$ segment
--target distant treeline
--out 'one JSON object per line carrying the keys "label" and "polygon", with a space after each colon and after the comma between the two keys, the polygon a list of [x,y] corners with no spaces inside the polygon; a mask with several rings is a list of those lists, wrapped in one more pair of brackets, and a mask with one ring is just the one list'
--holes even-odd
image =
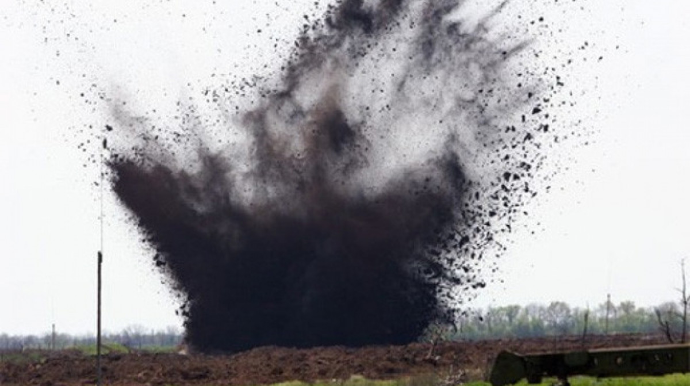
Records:
{"label": "distant treeline", "polygon": [[665,332],[666,327],[673,339],[679,339],[683,328],[683,306],[673,302],[664,303],[656,307],[637,307],[633,301],[626,301],[615,304],[611,302],[605,302],[591,309],[572,307],[565,302],[555,301],[547,305],[535,304],[524,306],[515,305],[473,310],[467,313],[453,326],[434,326],[430,331],[431,335],[443,335],[443,339],[485,339],[509,337],[517,338],[568,335],[580,335],[584,333],[593,334],[651,333]]}
{"label": "distant treeline", "polygon": [[[163,330],[156,330],[148,329],[142,326],[135,325],[126,328],[122,331],[117,333],[104,333],[102,342],[103,346],[116,345],[133,350],[139,350],[169,348],[171,349],[177,346],[182,342],[183,334],[177,327],[169,327]],[[62,333],[47,333],[39,335],[10,335],[0,332],[0,351],[7,351],[33,349],[65,349],[95,346],[97,338],[93,335],[73,335]]]}
{"label": "distant treeline", "polygon": [[[524,306],[515,305],[468,310],[454,325],[442,324],[431,326],[422,340],[452,340],[539,337],[543,336],[580,335],[586,332],[590,334],[653,333],[669,334],[673,340],[680,340],[683,328],[683,306],[670,301],[655,307],[637,307],[633,301],[626,301],[615,304],[611,302],[605,302],[592,309],[573,307],[564,302],[556,301],[547,305],[535,304]],[[131,326],[118,333],[110,333],[104,334],[103,342],[105,346],[116,344],[134,350],[173,348],[181,344],[183,337],[182,331],[175,327],[169,327],[164,330],[153,330],[140,326]],[[47,349],[65,349],[96,345],[95,336],[76,336],[63,333],[19,336],[0,333],[0,350]]]}

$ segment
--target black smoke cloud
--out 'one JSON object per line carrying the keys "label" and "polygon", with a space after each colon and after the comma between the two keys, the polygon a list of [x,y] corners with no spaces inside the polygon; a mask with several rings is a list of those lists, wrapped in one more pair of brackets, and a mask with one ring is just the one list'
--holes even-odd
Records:
{"label": "black smoke cloud", "polygon": [[203,125],[190,123],[181,129],[151,129],[119,108],[112,110],[117,123],[111,139],[113,190],[132,214],[156,253],[155,261],[186,299],[183,309],[188,343],[202,351],[236,351],[264,345],[305,346],[404,343],[416,339],[433,321],[453,319],[461,301],[486,284],[481,273],[484,253],[499,246],[495,234],[508,229],[524,198],[531,195],[529,180],[534,162],[542,156],[536,144],[538,133],[530,129],[533,97],[540,83],[522,78],[524,44],[489,28],[505,4],[474,22],[462,17],[463,1],[346,0],[330,8],[323,19],[305,28],[278,81],[258,88],[256,106],[229,118],[221,137],[233,138],[220,147],[203,133]]}

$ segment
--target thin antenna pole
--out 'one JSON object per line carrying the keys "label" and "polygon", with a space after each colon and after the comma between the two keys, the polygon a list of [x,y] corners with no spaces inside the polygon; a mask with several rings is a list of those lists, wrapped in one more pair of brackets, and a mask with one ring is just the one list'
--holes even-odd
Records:
{"label": "thin antenna pole", "polygon": [[52,328],[51,345],[51,349],[54,350],[56,349],[56,343],[55,345],[56,339],[55,319],[54,300],[54,296],[51,296],[51,312]]}
{"label": "thin antenna pole", "polygon": [[100,152],[100,208],[100,214],[99,218],[100,222],[100,249],[97,255],[97,343],[97,386],[102,386],[101,346],[102,340],[101,327],[102,317],[101,319],[102,303],[102,266],[103,260],[104,236],[104,202],[103,197],[104,185],[104,152],[107,146],[105,135],[103,132],[102,144],[102,148]]}

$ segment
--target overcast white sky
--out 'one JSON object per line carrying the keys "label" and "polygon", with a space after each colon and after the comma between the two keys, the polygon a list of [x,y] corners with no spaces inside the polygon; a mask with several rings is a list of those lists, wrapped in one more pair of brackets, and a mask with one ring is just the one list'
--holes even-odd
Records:
{"label": "overcast white sky", "polygon": [[[283,35],[288,42],[296,34],[304,10],[314,11],[313,1],[296,1],[284,6],[243,1],[220,1],[214,6],[204,1],[178,0],[140,6],[137,1],[68,3],[49,7],[28,1],[0,0],[0,333],[43,333],[55,322],[59,331],[82,334],[95,331],[95,255],[99,248],[97,190],[93,188],[94,169],[82,166],[87,157],[77,149],[78,132],[85,124],[102,125],[105,112],[91,112],[88,100],[96,92],[88,87],[94,75],[102,82],[121,85],[145,104],[148,97],[158,103],[165,94],[170,106],[184,91],[186,80],[207,79],[212,72],[251,72],[272,60],[270,35]],[[690,150],[687,110],[690,100],[690,43],[690,3],[678,1],[615,0],[605,1],[579,1],[589,11],[587,20],[563,20],[570,28],[570,45],[587,39],[604,49],[605,60],[580,76],[585,84],[597,86],[575,113],[589,119],[597,130],[591,145],[566,150],[575,163],[555,177],[551,194],[542,196],[530,206],[531,217],[513,234],[513,242],[501,262],[504,284],[492,286],[477,299],[476,305],[564,301],[581,306],[600,304],[610,292],[614,301],[632,300],[644,306],[678,298],[674,289],[680,285],[679,260],[690,257]],[[111,196],[106,201],[104,329],[116,331],[134,323],[157,329],[182,323],[174,314],[176,302],[151,266],[150,255],[139,242],[137,232],[126,225]],[[245,38],[258,27],[269,30],[264,37]]]}

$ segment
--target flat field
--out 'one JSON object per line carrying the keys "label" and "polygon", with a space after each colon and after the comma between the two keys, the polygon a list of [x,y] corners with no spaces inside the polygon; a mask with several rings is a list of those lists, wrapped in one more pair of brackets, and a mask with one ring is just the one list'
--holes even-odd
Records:
{"label": "flat field", "polygon": [[[423,386],[440,385],[449,386],[464,383],[480,385],[498,352],[506,349],[521,353],[532,353],[583,349],[581,337],[555,337],[548,338],[445,342],[433,347],[429,344],[417,343],[401,346],[373,346],[360,348],[326,347],[303,349],[272,347],[264,347],[230,355],[217,355],[132,352],[128,353],[116,352],[105,355],[103,359],[104,385],[200,386],[221,385],[262,385],[303,386],[309,384],[352,386]],[[93,385],[96,381],[96,358],[81,351],[67,350],[0,354],[0,385],[27,385],[58,386]],[[690,376],[676,375],[667,377],[601,380],[581,378],[573,379],[573,386],[587,386],[591,385],[612,386],[637,385],[644,386],[661,385],[665,386],[690,385]],[[633,335],[613,335],[609,336],[589,336],[584,343],[586,348],[621,347],[664,343],[662,336]]]}

